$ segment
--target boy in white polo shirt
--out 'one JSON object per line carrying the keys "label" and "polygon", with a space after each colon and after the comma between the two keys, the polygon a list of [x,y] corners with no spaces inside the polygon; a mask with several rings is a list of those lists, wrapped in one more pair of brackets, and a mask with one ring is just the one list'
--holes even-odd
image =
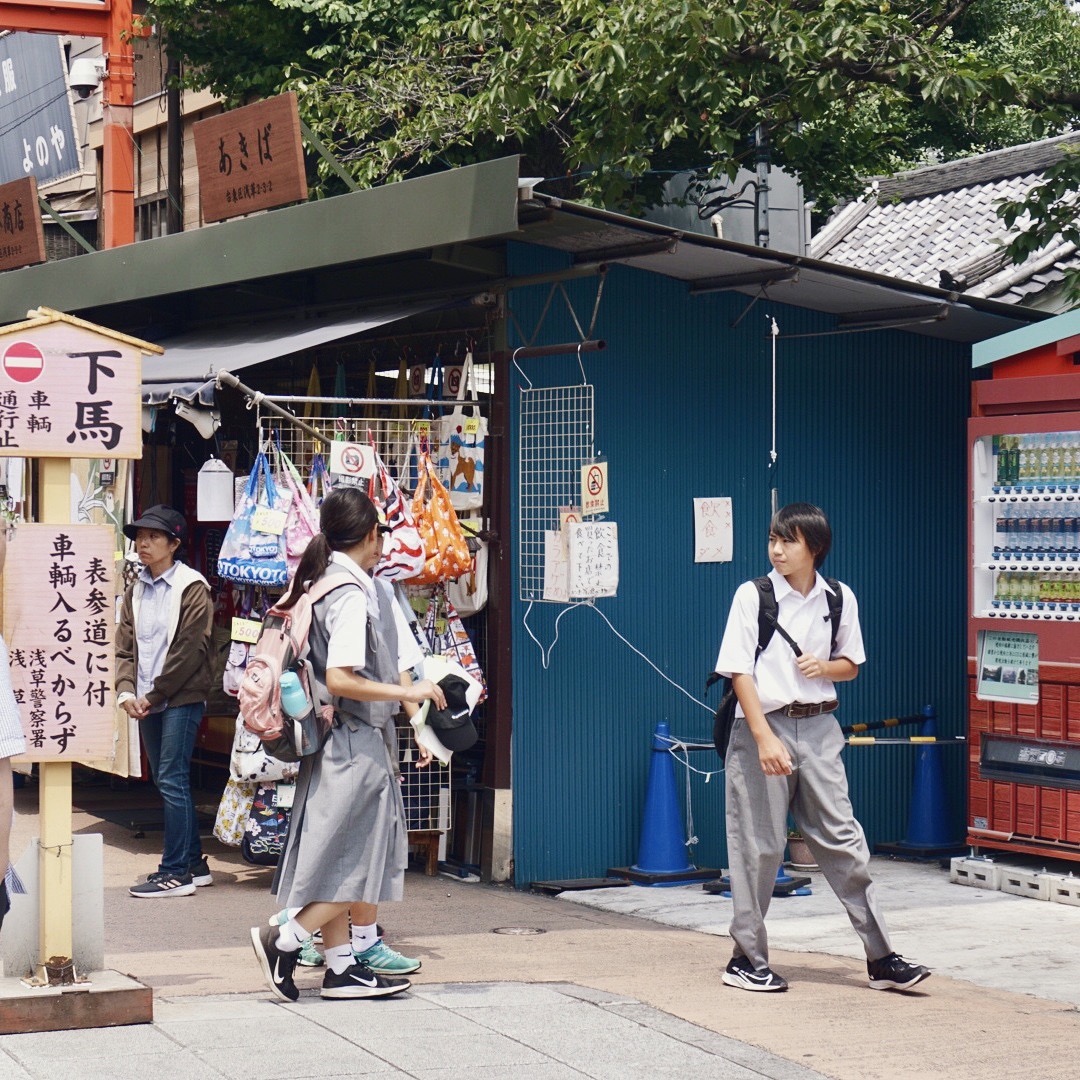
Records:
{"label": "boy in white polo shirt", "polygon": [[854,817],[841,752],[846,744],[836,717],[835,683],[854,680],[865,659],[856,599],[850,589],[838,583],[843,601],[834,647],[827,592],[831,588],[819,571],[831,546],[831,530],[824,512],[808,503],[794,503],[780,509],[770,523],[768,553],[773,569],[769,576],[777,603],[777,623],[802,649],[799,656],[779,632],[758,656],[760,594],[753,580],[743,583],[735,593],[715,669],[731,679],[739,703],[725,760],[729,872],[734,910],[730,930],[735,949],[723,977],[724,984],[754,991],[785,991],[788,983],[769,968],[765,920],[785,845],[787,817],[790,812],[865,946],[870,988],[908,990],[931,974],[926,967],[908,962],[893,951],[868,870],[869,851],[862,828]]}

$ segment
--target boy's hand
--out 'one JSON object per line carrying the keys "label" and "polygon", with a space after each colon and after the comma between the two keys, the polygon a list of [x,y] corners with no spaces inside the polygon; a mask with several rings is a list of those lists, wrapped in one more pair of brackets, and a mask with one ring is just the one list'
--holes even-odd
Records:
{"label": "boy's hand", "polygon": [[770,732],[758,740],[759,761],[764,775],[789,775],[792,771],[791,757],[784,743],[774,734]]}
{"label": "boy's hand", "polygon": [[827,662],[812,654],[805,653],[796,658],[796,663],[802,675],[807,678],[825,678],[825,666]]}

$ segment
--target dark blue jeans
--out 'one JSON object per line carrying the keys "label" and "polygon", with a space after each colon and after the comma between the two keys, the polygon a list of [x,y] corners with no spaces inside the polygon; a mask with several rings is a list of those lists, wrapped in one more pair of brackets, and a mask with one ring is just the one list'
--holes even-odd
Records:
{"label": "dark blue jeans", "polygon": [[205,709],[204,702],[167,708],[140,720],[140,730],[154,782],[162,797],[164,805],[164,839],[159,872],[183,875],[203,856],[190,780],[191,761],[197,733]]}

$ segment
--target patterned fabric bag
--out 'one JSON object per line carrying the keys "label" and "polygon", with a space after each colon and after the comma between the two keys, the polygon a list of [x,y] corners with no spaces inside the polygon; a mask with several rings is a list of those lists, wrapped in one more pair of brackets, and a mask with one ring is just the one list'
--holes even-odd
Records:
{"label": "patterned fabric bag", "polygon": [[456,662],[481,685],[482,689],[477,705],[487,699],[487,684],[482,670],[477,659],[475,649],[458,613],[447,597],[445,585],[436,588],[420,621],[421,629],[427,645],[433,655],[443,655]]}
{"label": "patterned fabric bag", "polygon": [[[283,850],[288,833],[290,808],[279,804],[278,784],[271,783],[257,785],[240,846],[242,856],[247,862],[257,865],[276,865]],[[282,784],[282,788],[287,788],[291,796],[293,785]]]}
{"label": "patterned fabric bag", "polygon": [[231,776],[228,780],[218,807],[212,834],[225,845],[233,847],[240,847],[248,818],[254,798],[257,784],[238,781]]}
{"label": "patterned fabric bag", "polygon": [[[259,452],[218,554],[217,574],[224,580],[283,587],[288,579],[283,530],[288,497],[278,491],[271,475],[266,454]],[[275,523],[265,518],[280,518],[282,529],[276,533],[263,531],[258,526]]]}
{"label": "patterned fabric bag", "polygon": [[422,570],[408,581],[412,584],[431,584],[455,578],[470,571],[472,561],[467,542],[446,488],[440,482],[428,455],[423,455],[421,462],[421,477],[413,497],[412,512],[424,546],[426,559]]}
{"label": "patterned fabric bag", "polygon": [[370,429],[368,433],[374,455],[376,469],[370,481],[368,493],[375,506],[382,510],[390,531],[383,555],[373,571],[374,575],[392,581],[408,579],[422,570],[426,559],[425,548],[407,502],[376,448]]}
{"label": "patterned fabric bag", "polygon": [[230,776],[236,780],[257,784],[281,781],[294,781],[298,773],[299,765],[295,763],[286,763],[270,755],[267,751],[262,739],[256,734],[247,730],[242,716],[238,714],[230,760]]}

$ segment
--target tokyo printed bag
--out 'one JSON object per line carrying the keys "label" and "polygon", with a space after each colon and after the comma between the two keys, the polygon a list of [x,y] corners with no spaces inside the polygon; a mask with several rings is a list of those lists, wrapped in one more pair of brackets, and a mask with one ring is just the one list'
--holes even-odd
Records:
{"label": "tokyo printed bag", "polygon": [[[266,454],[261,451],[257,456],[246,485],[238,501],[233,519],[227,530],[218,554],[217,573],[224,580],[270,586],[284,586],[288,579],[283,530],[288,506],[288,497],[280,492],[273,480]],[[275,528],[279,522],[281,527],[275,532],[266,530]]]}

